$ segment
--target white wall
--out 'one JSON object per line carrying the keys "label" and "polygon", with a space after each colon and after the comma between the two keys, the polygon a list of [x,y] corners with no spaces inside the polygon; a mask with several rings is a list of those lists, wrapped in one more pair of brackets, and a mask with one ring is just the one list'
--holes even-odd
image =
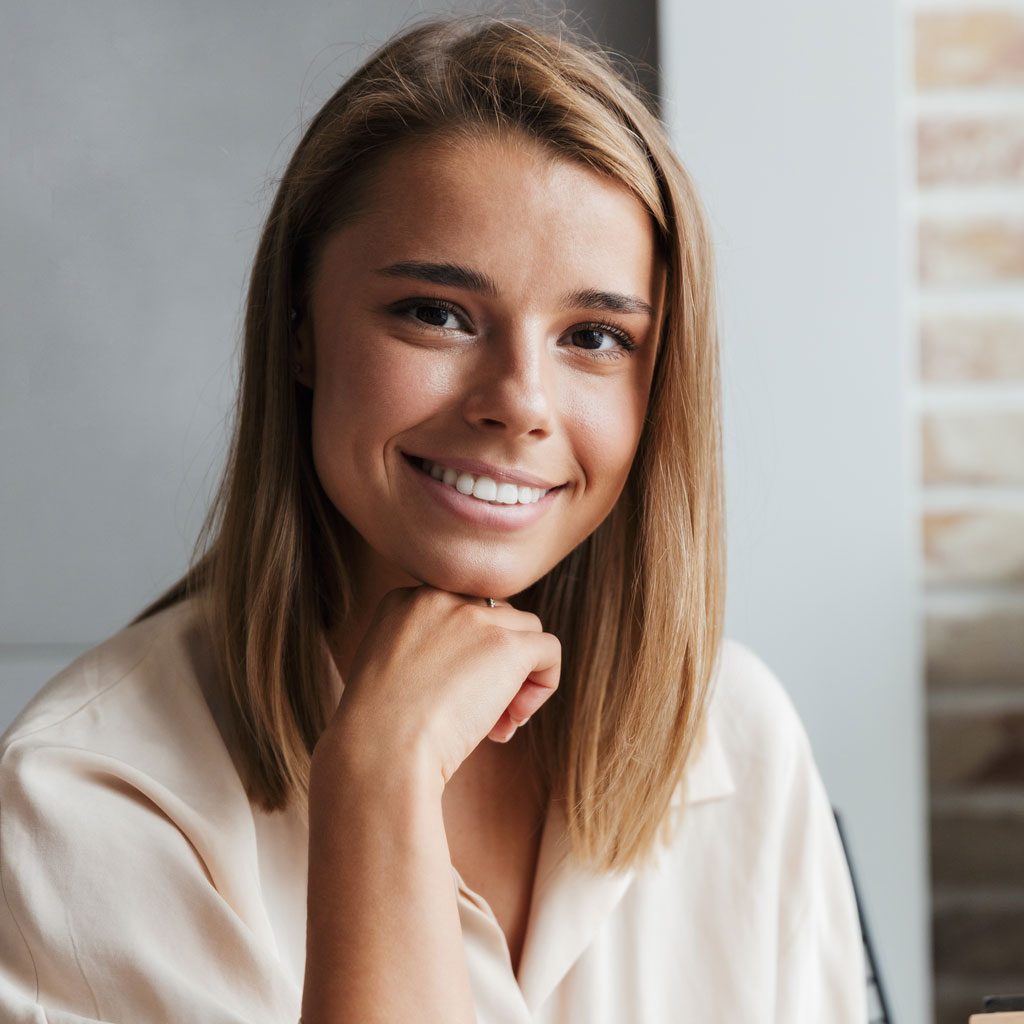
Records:
{"label": "white wall", "polygon": [[904,306],[908,261],[899,208],[903,149],[899,125],[903,43],[895,9],[881,0],[826,5],[814,0],[727,4],[663,1],[659,21],[664,112],[683,162],[693,171],[712,217],[720,267],[730,544],[728,632],[756,650],[779,675],[801,713],[833,804],[840,810],[895,1018],[908,1024],[926,1021],[930,1004],[922,688],[918,646],[916,518],[911,489],[919,473],[909,400],[910,358]]}

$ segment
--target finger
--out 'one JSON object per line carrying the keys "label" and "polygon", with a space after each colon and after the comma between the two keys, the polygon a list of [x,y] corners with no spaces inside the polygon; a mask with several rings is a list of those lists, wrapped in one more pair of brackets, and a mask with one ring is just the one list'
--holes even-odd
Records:
{"label": "finger", "polygon": [[496,599],[494,609],[487,606],[485,598],[474,597],[469,595],[461,595],[466,598],[467,602],[476,607],[481,607],[486,616],[491,620],[508,628],[523,632],[543,632],[543,626],[539,617],[533,612],[517,609],[507,601]]}
{"label": "finger", "polygon": [[518,727],[510,721],[507,710],[488,734],[488,738],[494,742],[505,743],[509,741]]}
{"label": "finger", "polygon": [[533,655],[534,667],[505,711],[511,723],[517,725],[521,724],[531,717],[551,696],[558,687],[561,665],[561,644],[552,633],[529,634],[527,642]]}
{"label": "finger", "polygon": [[512,608],[512,605],[506,600],[498,598],[489,598],[485,596],[481,596],[468,594],[458,594],[457,596],[467,603],[479,607],[487,609],[491,607],[488,602],[494,600],[494,609],[503,608]]}

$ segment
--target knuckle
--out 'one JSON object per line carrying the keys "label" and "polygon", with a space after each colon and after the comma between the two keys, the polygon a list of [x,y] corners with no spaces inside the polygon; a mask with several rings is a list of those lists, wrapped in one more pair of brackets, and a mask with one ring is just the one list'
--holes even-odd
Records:
{"label": "knuckle", "polygon": [[503,652],[511,652],[516,646],[516,639],[512,632],[499,625],[490,622],[487,627],[487,642],[492,646]]}
{"label": "knuckle", "polygon": [[466,601],[459,601],[452,609],[453,613],[466,621],[473,624],[486,623],[493,625],[493,619],[489,619],[478,606]]}

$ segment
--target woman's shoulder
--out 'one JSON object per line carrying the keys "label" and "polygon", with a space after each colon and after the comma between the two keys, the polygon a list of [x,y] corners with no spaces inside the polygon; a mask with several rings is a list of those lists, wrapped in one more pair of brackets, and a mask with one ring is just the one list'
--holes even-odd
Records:
{"label": "woman's shoulder", "polygon": [[244,793],[225,735],[231,735],[221,705],[205,622],[199,604],[193,599],[182,601],[125,628],[83,654],[43,686],[0,737],[0,787],[8,797],[33,790],[36,797],[59,800],[61,792],[81,791],[81,786],[126,785],[165,809],[186,804],[196,812],[226,804],[239,805]]}
{"label": "woman's shoulder", "polygon": [[810,739],[799,713],[782,680],[760,655],[740,641],[727,637],[721,644],[707,714],[709,746],[722,765],[721,772],[728,775],[729,784],[721,788],[735,793],[737,810],[786,798],[801,776],[816,775],[818,771]]}
{"label": "woman's shoulder", "polygon": [[46,683],[21,710],[0,737],[0,753],[33,738],[41,743],[74,743],[87,737],[98,738],[107,730],[115,730],[121,723],[138,728],[147,724],[147,697],[166,703],[172,719],[185,712],[188,704],[180,699],[197,684],[191,655],[198,639],[198,609],[194,600],[185,600],[121,630],[87,650]]}
{"label": "woman's shoulder", "polygon": [[673,797],[673,805],[700,803],[727,798],[734,813],[746,814],[751,806],[762,806],[781,799],[792,786],[794,775],[817,771],[808,736],[793,702],[776,673],[747,645],[728,637],[722,640],[709,687],[710,691],[698,741]]}
{"label": "woman's shoulder", "polygon": [[706,740],[693,766],[689,804],[658,873],[651,875],[651,905],[681,905],[687,912],[665,927],[671,941],[664,942],[682,962],[700,963],[704,973],[693,984],[711,998],[725,991],[775,992],[765,1011],[773,1020],[866,1019],[863,953],[856,899],[828,794],[819,771],[805,726],[779,675],[752,649],[730,638],[721,644],[707,716]]}
{"label": "woman's shoulder", "polygon": [[798,712],[782,681],[776,673],[757,653],[740,641],[727,637],[722,642],[713,684],[713,693],[709,712],[733,742],[744,747],[757,740],[771,740],[767,748],[781,754],[788,746],[806,744],[808,737]]}
{"label": "woman's shoulder", "polygon": [[253,811],[205,694],[211,675],[203,666],[208,654],[199,608],[187,600],[130,626],[90,650],[47,683],[0,738],[0,949],[0,1008],[17,1005],[20,1020],[42,1020],[56,1006],[72,1006],[84,1016],[67,1015],[67,1020],[247,1020],[296,1019],[295,985],[283,969],[260,887],[260,861]]}

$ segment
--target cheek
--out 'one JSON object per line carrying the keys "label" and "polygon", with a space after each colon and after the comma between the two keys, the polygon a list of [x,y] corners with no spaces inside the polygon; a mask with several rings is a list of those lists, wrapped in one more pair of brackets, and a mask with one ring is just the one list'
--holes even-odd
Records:
{"label": "cheek", "polygon": [[320,474],[341,479],[353,471],[379,478],[383,475],[383,448],[397,435],[428,418],[439,406],[452,387],[445,369],[437,360],[419,359],[408,348],[390,345],[378,337],[360,339],[350,338],[324,346],[323,354],[318,352],[313,400],[312,437],[315,463]]}
{"label": "cheek", "polygon": [[593,395],[572,404],[571,419],[573,425],[574,443],[590,490],[600,490],[610,504],[614,502],[626,481],[639,440],[646,408],[646,398],[641,389],[607,389],[607,393]]}
{"label": "cheek", "polygon": [[318,356],[315,396],[332,414],[368,422],[382,419],[388,412],[401,406],[405,396],[415,401],[415,392],[411,388],[414,375],[409,372],[408,362],[396,358],[375,338],[360,339],[354,338],[329,347],[323,357]]}

